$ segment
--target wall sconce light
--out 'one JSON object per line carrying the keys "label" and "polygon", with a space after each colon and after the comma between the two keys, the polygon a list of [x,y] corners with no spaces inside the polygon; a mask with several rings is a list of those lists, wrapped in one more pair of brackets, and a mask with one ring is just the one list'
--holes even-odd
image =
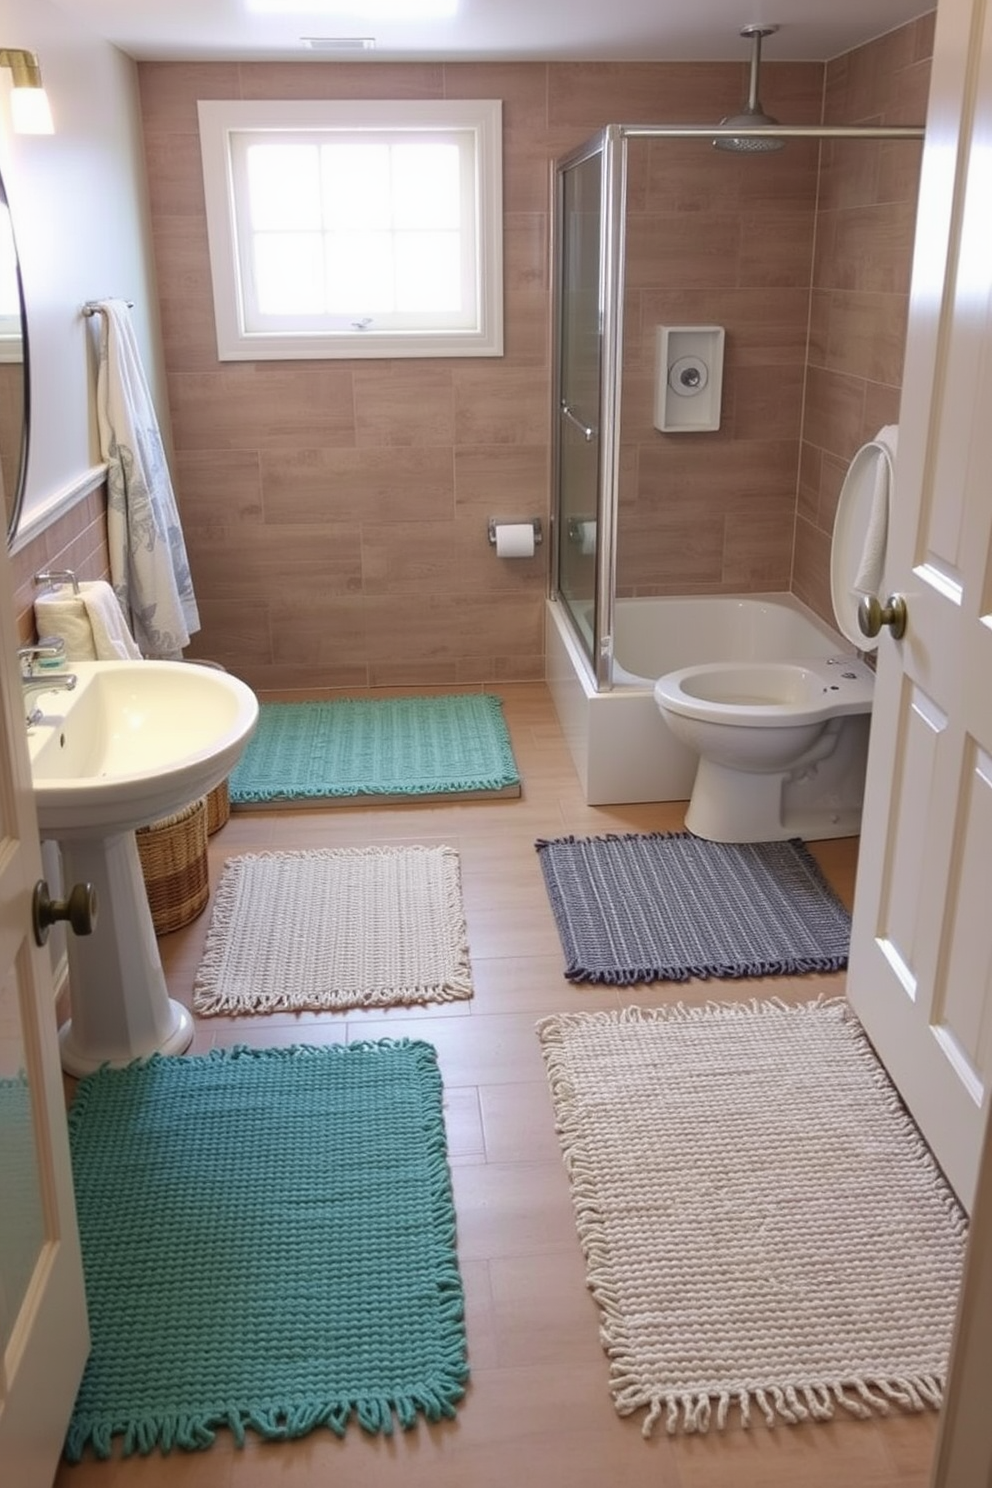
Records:
{"label": "wall sconce light", "polygon": [[11,114],[14,130],[20,134],[54,134],[54,126],[48,99],[43,85],[37,56],[28,50],[15,48],[0,48],[0,67],[9,68],[13,76],[13,86],[11,92]]}

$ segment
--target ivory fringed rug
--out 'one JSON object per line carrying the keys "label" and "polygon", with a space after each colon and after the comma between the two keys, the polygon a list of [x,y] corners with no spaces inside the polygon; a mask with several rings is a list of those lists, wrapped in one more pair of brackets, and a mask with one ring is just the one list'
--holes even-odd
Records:
{"label": "ivory fringed rug", "polygon": [[455,1248],[455,1224],[436,1051],[424,1041],[385,1040],[314,1048],[232,1049],[192,1058],[160,1057],[119,1069],[105,1068],[81,1081],[68,1121],[93,1345],[64,1446],[68,1460],[109,1456],[117,1436],[124,1454],[208,1448],[222,1427],[242,1446],[248,1429],[274,1441],[299,1437],[322,1425],[342,1437],[351,1419],[373,1434],[453,1416],[467,1379],[463,1295]]}
{"label": "ivory fringed rug", "polygon": [[376,847],[248,854],[228,859],[219,884],[203,956],[194,981],[194,1008],[200,1015],[265,1013],[427,1003],[470,998],[473,992],[457,852],[451,846]]}
{"label": "ivory fringed rug", "polygon": [[562,1014],[538,1024],[591,1292],[599,1305],[613,1399],[621,1416],[646,1409],[645,1437],[662,1416],[670,1433],[724,1427],[732,1411],[748,1426],[755,1406],[768,1425],[940,1406],[965,1244],[966,1219],[847,1005],[834,1000],[791,1007],[776,1002]]}
{"label": "ivory fringed rug", "polygon": [[565,976],[570,981],[615,984],[716,977],[729,978],[835,971],[847,965],[851,918],[801,841],[722,845],[684,833],[647,833],[541,840],[535,845],[566,961]]}
{"label": "ivory fringed rug", "polygon": [[228,781],[232,808],[314,806],[320,800],[336,803],[386,801],[520,796],[520,780],[499,698],[492,694],[455,694],[449,695],[261,704],[257,727]]}

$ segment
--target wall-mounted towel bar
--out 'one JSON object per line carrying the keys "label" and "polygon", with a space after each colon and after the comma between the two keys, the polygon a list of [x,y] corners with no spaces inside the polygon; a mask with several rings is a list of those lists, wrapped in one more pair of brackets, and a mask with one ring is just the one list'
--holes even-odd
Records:
{"label": "wall-mounted towel bar", "polygon": [[48,585],[57,588],[64,584],[71,584],[74,594],[78,595],[80,591],[79,582],[74,571],[66,569],[67,570],[48,570],[34,574],[34,583],[39,586]]}
{"label": "wall-mounted towel bar", "polygon": [[[96,301],[87,301],[82,308],[82,315],[90,317],[100,312],[100,304]],[[129,309],[134,307],[134,302],[130,300],[124,301]]]}

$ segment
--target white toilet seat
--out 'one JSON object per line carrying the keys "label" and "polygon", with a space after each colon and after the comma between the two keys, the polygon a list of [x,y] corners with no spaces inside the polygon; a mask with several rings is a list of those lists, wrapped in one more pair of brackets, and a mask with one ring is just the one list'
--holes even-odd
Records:
{"label": "white toilet seat", "polygon": [[[839,495],[832,536],[830,562],[831,600],[836,625],[845,638],[864,652],[877,650],[878,638],[866,638],[858,623],[858,607],[864,592],[853,588],[872,531],[877,525],[884,534],[887,527],[888,494],[893,474],[892,447],[880,436],[859,448],[850,464]],[[883,430],[882,434],[892,435],[892,430]]]}
{"label": "white toilet seat", "polygon": [[671,672],[658,679],[653,689],[657,706],[684,718],[733,726],[768,728],[817,722],[828,718],[870,711],[875,677],[868,667],[854,657],[842,656],[793,662],[762,662],[708,663]]}

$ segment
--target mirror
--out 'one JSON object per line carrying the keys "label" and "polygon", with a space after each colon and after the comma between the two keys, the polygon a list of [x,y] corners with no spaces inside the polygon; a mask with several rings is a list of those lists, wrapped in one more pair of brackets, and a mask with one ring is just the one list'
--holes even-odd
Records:
{"label": "mirror", "polygon": [[8,545],[16,530],[26,473],[28,421],[28,350],[22,286],[10,212],[2,180],[0,180],[0,492],[2,496]]}

